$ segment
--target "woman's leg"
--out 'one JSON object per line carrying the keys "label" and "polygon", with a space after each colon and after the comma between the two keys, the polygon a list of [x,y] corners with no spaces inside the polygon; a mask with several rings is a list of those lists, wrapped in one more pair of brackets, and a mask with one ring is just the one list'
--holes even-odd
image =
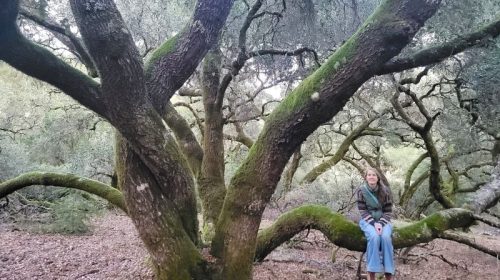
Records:
{"label": "woman's leg", "polygon": [[367,266],[367,272],[384,272],[383,266],[380,260],[380,256],[379,252],[381,243],[381,236],[377,234],[374,227],[362,219],[359,224],[361,229],[364,233],[367,240],[366,260]]}
{"label": "woman's leg", "polygon": [[383,227],[381,238],[381,243],[383,258],[383,262],[384,268],[386,275],[386,279],[390,279],[392,278],[387,278],[387,274],[395,275],[394,257],[394,253],[392,241],[392,224],[388,224]]}

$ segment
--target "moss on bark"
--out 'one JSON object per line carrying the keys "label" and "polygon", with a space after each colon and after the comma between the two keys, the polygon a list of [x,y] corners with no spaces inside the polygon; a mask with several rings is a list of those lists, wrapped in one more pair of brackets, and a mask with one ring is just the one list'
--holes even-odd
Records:
{"label": "moss on bark", "polygon": [[276,187],[284,167],[295,150],[318,126],[328,120],[341,110],[349,99],[363,83],[375,74],[386,61],[398,54],[423,24],[437,9],[439,3],[426,1],[397,1],[387,0],[359,31],[354,35],[318,69],[300,84],[273,112],[266,121],[266,125],[255,143],[250,150],[248,157],[237,171],[230,184],[212,247],[212,252],[223,260],[223,276],[229,279],[241,271],[239,278],[248,280],[251,276],[251,261],[255,253],[256,235],[262,213]]}
{"label": "moss on bark", "polygon": [[118,190],[110,186],[95,180],[74,175],[75,174],[42,172],[30,172],[18,176],[18,177],[8,180],[0,184],[0,198],[2,198],[13,192],[29,186],[38,185],[63,187],[77,189],[96,195],[106,200],[115,205],[127,213],[127,208],[122,193]]}
{"label": "moss on bark", "polygon": [[[306,205],[287,212],[278,218],[273,225],[259,232],[255,258],[258,261],[262,261],[267,255],[284,242],[288,240],[296,234],[306,229],[315,229],[321,231],[331,242],[340,247],[356,251],[364,251],[366,248],[366,240],[359,226],[338,213],[332,212],[328,207],[317,205]],[[402,227],[395,227],[393,233],[393,244],[395,248],[401,248],[411,246],[438,238],[441,233],[449,229],[467,227],[471,225],[474,220],[472,212],[464,209],[454,208],[435,213],[424,219]]]}
{"label": "moss on bark", "polygon": [[182,35],[179,35],[183,33],[179,33],[174,36],[166,41],[156,49],[155,49],[151,55],[151,56],[145,65],[145,70],[148,75],[151,72],[154,67],[155,63],[156,63],[163,57],[174,50],[175,50],[177,44],[178,38]]}

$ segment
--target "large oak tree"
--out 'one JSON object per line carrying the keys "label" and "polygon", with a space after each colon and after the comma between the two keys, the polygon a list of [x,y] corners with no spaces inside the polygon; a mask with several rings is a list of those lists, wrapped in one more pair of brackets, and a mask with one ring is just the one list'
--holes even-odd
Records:
{"label": "large oak tree", "polygon": [[[336,115],[360,86],[373,76],[395,72],[440,61],[478,43],[478,39],[488,36],[496,37],[500,30],[499,20],[473,33],[444,45],[422,50],[407,57],[395,58],[425,23],[439,8],[440,0],[386,0],[344,44],[290,93],[266,120],[265,127],[226,188],[221,180],[223,163],[220,159],[222,135],[220,111],[224,91],[247,59],[262,54],[246,52],[244,36],[240,37],[240,53],[229,76],[204,75],[204,102],[206,113],[204,159],[199,145],[192,146],[193,135],[186,124],[179,120],[169,100],[192,74],[209,51],[215,46],[233,4],[233,0],[198,0],[192,18],[182,31],[156,49],[149,60],[144,64],[131,34],[112,0],[70,0],[71,8],[83,41],[78,51],[89,56],[85,61],[91,67],[90,75],[100,77],[98,81],[69,65],[46,49],[30,41],[19,30],[17,20],[20,10],[18,0],[6,0],[0,2],[0,59],[21,71],[56,87],[105,119],[116,128],[116,163],[119,191],[98,182],[79,179],[69,175],[32,173],[0,184],[0,198],[27,185],[42,184],[79,188],[106,198],[128,212],[151,256],[158,279],[250,279],[254,259],[262,259],[274,248],[301,230],[312,227],[320,230],[334,243],[353,250],[363,250],[363,237],[356,225],[323,207],[305,206],[286,214],[267,230],[258,233],[262,214],[275,189],[287,162],[300,145],[316,128]],[[404,247],[439,237],[446,229],[469,226],[475,218],[470,210],[452,209],[438,213],[410,226],[395,230],[395,247]],[[199,245],[195,182],[206,189],[200,192],[204,207],[215,224],[215,233],[211,245],[211,257],[202,254]],[[205,59],[204,70],[209,74],[220,63],[216,49]],[[248,26],[256,16],[262,1],[257,0],[249,11]],[[487,205],[498,202],[498,182],[486,189],[496,195]],[[470,206],[479,212],[489,206]]]}

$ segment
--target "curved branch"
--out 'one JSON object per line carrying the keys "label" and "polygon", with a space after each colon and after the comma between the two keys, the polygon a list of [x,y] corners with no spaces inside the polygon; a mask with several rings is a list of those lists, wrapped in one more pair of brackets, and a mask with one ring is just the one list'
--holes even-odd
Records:
{"label": "curved branch", "polygon": [[429,176],[429,172],[425,172],[419,175],[412,185],[411,183],[411,179],[413,174],[416,169],[424,159],[428,157],[430,155],[427,153],[423,153],[425,154],[420,155],[412,164],[407,171],[405,176],[405,180],[403,190],[403,194],[401,195],[399,204],[402,206],[406,205],[406,204],[413,195],[413,194],[420,183],[421,183]]}
{"label": "curved branch", "polygon": [[177,102],[171,105],[174,107],[184,107],[188,109],[191,113],[195,119],[199,129],[202,136],[203,137],[204,136],[205,128],[205,127],[202,120],[194,108],[189,104],[185,102]]}
{"label": "curved branch", "polygon": [[[431,116],[420,98],[418,98],[416,94],[408,88],[403,87],[400,82],[396,82],[397,91],[391,99],[391,102],[394,107],[403,120],[416,132],[420,135],[423,140],[431,162],[429,181],[429,191],[438,202],[445,208],[453,208],[454,206],[453,202],[441,192],[442,180],[440,173],[440,162],[439,155],[437,150],[431,133],[431,129],[438,114]],[[421,125],[414,121],[403,109],[398,99],[399,93],[400,91],[410,96],[417,106],[421,114],[425,117],[426,121],[424,125]]]}
{"label": "curved branch", "polygon": [[0,199],[14,192],[26,187],[34,185],[52,186],[63,187],[81,190],[98,196],[108,201],[121,209],[125,212],[127,212],[127,208],[124,199],[123,195],[119,190],[98,181],[70,174],[42,172],[30,172],[18,176],[12,179],[6,181],[0,184]]}
{"label": "curved branch", "polygon": [[69,65],[44,48],[33,43],[24,37],[20,32],[15,22],[18,12],[17,1],[10,0],[0,2],[1,19],[0,24],[0,59],[6,62],[13,67],[26,74],[55,86],[86,107],[109,120],[108,112],[104,103],[103,104],[100,85],[85,74]]}
{"label": "curved branch", "polygon": [[28,19],[41,26],[42,26],[48,30],[66,46],[77,56],[86,67],[88,72],[91,77],[98,77],[97,71],[84,45],[82,40],[74,35],[68,27],[64,27],[49,19],[44,18],[41,16],[21,6],[20,9],[19,14]]}
{"label": "curved branch", "polygon": [[397,113],[398,113],[405,123],[407,123],[410,128],[419,133],[424,130],[424,126],[422,126],[416,122],[411,118],[410,118],[401,105],[398,99],[400,95],[399,88],[398,89],[391,98],[390,100]]}
{"label": "curved branch", "polygon": [[[166,108],[166,112],[163,117],[168,126],[172,129],[180,149],[185,156],[192,171],[196,178],[200,174],[201,170],[201,164],[203,157],[203,151],[191,128],[188,123],[178,112],[169,101]],[[200,131],[202,128],[200,126]]]}
{"label": "curved branch", "polygon": [[431,67],[427,66],[424,70],[419,73],[418,73],[416,77],[410,77],[403,79],[402,78],[399,82],[399,84],[403,85],[413,83],[411,84],[416,84],[420,83],[421,79],[428,74],[428,72]]}
{"label": "curved branch", "polygon": [[[271,252],[280,245],[298,233],[306,229],[315,229],[320,231],[333,243],[338,246],[350,250],[362,252],[366,247],[366,241],[362,232],[357,225],[340,214],[333,212],[328,208],[324,206],[314,205],[306,205],[290,211],[280,216],[273,225],[259,232],[255,260],[261,261]],[[455,228],[468,227],[473,223],[474,219],[471,212],[464,209],[455,208],[437,212],[429,216],[424,219],[405,226],[394,228],[393,237],[393,242],[394,248],[400,248],[412,246],[421,243],[428,242],[438,237],[446,230]]]}
{"label": "curved branch", "polygon": [[285,192],[290,191],[292,187],[292,185],[293,179],[295,174],[298,169],[300,161],[302,157],[301,150],[301,146],[299,146],[299,148],[294,153],[290,163],[288,169],[285,173],[284,182],[284,188]]}
{"label": "curved branch", "polygon": [[354,159],[350,158],[346,156],[342,159],[352,165],[353,167],[357,169],[360,175],[363,176],[364,170],[364,169],[361,165],[354,161]]}
{"label": "curved branch", "polygon": [[403,193],[401,196],[399,204],[404,207],[407,206],[408,202],[413,196],[417,190],[420,185],[424,182],[424,180],[428,179],[430,175],[430,171],[426,171],[422,173],[414,180],[414,182],[407,186],[409,187],[407,189],[405,184],[405,187]]}
{"label": "curved branch", "polygon": [[294,56],[296,56],[300,55],[306,52],[312,53],[317,66],[322,66],[319,62],[319,60],[317,52],[313,49],[307,47],[303,47],[296,50],[292,51],[281,50],[267,49],[249,52],[248,54],[248,58],[257,57],[255,56],[272,55]]}
{"label": "curved branch", "polygon": [[475,219],[484,223],[490,226],[495,227],[498,229],[500,229],[500,223],[492,219],[488,218],[484,216],[478,215],[475,214],[474,217]]}
{"label": "curved branch", "polygon": [[405,179],[404,188],[405,189],[409,188],[411,182],[411,178],[413,174],[416,169],[425,158],[429,157],[429,154],[427,153],[423,153],[425,154],[420,155],[412,164],[409,168],[406,173]]}
{"label": "curved branch", "polygon": [[496,258],[500,257],[500,251],[495,251],[490,248],[483,246],[464,236],[456,233],[446,232],[442,232],[439,234],[439,238],[445,239],[457,242],[463,244],[467,245],[480,251],[490,255]]}
{"label": "curved branch", "polygon": [[500,33],[500,18],[497,18],[495,21],[475,32],[467,34],[449,42],[436,46],[424,49],[408,57],[400,58],[396,58],[386,63],[378,74],[381,75],[396,72],[400,72],[407,69],[431,64],[439,62],[451,56],[459,53],[474,46],[484,43],[484,40],[488,38],[496,38]]}
{"label": "curved branch", "polygon": [[234,0],[199,0],[191,20],[186,26],[183,31],[172,38],[163,43],[158,49],[154,51],[146,66],[146,71],[148,78],[148,88],[157,110],[162,114],[166,103],[171,97],[184,83],[191,75],[211,47],[217,42],[220,31],[224,24],[231,8],[233,4]]}
{"label": "curved branch", "polygon": [[243,128],[240,123],[237,122],[233,123],[233,124],[237,133],[237,135],[235,136],[227,134],[224,135],[225,139],[231,140],[234,141],[239,142],[244,145],[248,148],[252,148],[251,147],[254,143],[254,141],[245,133]]}
{"label": "curved branch", "polygon": [[384,114],[390,110],[386,110],[380,114],[375,115],[364,121],[360,124],[350,133],[346,136],[333,156],[329,159],[323,162],[311,170],[305,175],[301,181],[301,184],[306,183],[311,183],[315,180],[322,174],[334,166],[341,161],[348,151],[352,143],[357,139],[362,136],[364,132],[368,129],[370,124]]}

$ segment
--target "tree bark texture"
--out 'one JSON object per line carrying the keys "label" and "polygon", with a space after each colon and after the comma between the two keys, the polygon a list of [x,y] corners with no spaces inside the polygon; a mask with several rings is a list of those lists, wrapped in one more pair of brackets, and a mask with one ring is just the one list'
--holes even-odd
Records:
{"label": "tree bark texture", "polygon": [[5,181],[0,184],[0,198],[2,198],[25,187],[34,185],[63,187],[77,189],[96,195],[108,201],[114,205],[127,212],[127,208],[123,196],[121,192],[113,187],[91,179],[81,177],[71,174],[67,174],[43,172],[29,172],[12,179]]}
{"label": "tree bark texture", "polygon": [[[202,164],[201,175],[198,181],[200,198],[202,202],[203,210],[204,223],[215,225],[219,214],[220,214],[226,191],[224,177],[225,170],[224,157],[224,141],[223,128],[224,122],[222,112],[222,106],[224,94],[219,92],[220,79],[221,53],[216,47],[207,54],[203,63],[202,78],[203,89],[202,89],[205,118],[203,145],[204,154]],[[209,231],[213,231],[213,226],[210,227]]]}
{"label": "tree bark texture", "polygon": [[500,160],[498,160],[494,169],[492,173],[490,181],[478,190],[467,197],[467,204],[466,208],[470,209],[477,214],[482,212],[496,205],[500,199]]}
{"label": "tree bark texture", "polygon": [[305,139],[310,134],[321,124],[330,119],[341,110],[347,101],[364,82],[378,72],[383,64],[399,53],[424,23],[438,8],[440,1],[384,1],[359,30],[317,70],[307,78],[288,96],[280,104],[269,117],[258,139],[252,147],[247,158],[238,170],[230,183],[212,245],[212,253],[223,260],[223,277],[230,279],[240,278],[247,279],[251,277],[251,268],[255,250],[257,232],[262,213],[276,187],[284,167],[292,154]]}
{"label": "tree bark texture", "polygon": [[158,279],[205,279],[200,277],[206,272],[206,265],[196,246],[198,240],[197,221],[192,221],[192,224],[187,224],[190,220],[181,217],[192,215],[183,213],[175,206],[173,201],[166,195],[150,170],[124,139],[118,134],[117,145],[116,167],[118,178],[118,185],[123,191],[129,211],[129,215],[134,223],[142,240],[151,256],[153,265]]}
{"label": "tree bark texture", "polygon": [[[172,113],[169,99],[189,77],[208,51],[216,43],[221,29],[233,4],[233,0],[198,0],[191,20],[183,31],[167,41],[154,53],[145,67],[133,40],[112,0],[71,0],[71,6],[85,46],[101,79],[99,83],[65,63],[43,48],[32,43],[21,34],[16,24],[18,0],[0,1],[0,59],[25,73],[57,87],[82,104],[105,118],[117,129],[117,173],[128,211],[150,254],[159,279],[210,279],[215,273],[212,266],[204,261],[197,248],[198,232],[193,173],[222,191],[224,184],[222,117],[220,113],[223,90],[214,91],[219,78],[207,76],[204,101],[206,112],[205,137],[203,145],[207,155],[203,155],[192,133],[186,133],[187,125]],[[361,233],[354,224],[324,210],[303,209],[276,224],[257,240],[257,235],[262,213],[276,187],[286,163],[304,140],[321,124],[331,119],[366,80],[375,75],[389,71],[388,61],[395,57],[439,6],[440,0],[386,0],[353,36],[318,69],[299,85],[268,118],[265,127],[231,182],[222,205],[223,192],[218,193],[211,220],[219,213],[215,237],[212,244],[212,251],[221,267],[221,279],[250,279],[253,261],[258,247],[258,255],[279,243],[271,240],[284,240],[281,228],[289,223],[293,232],[314,226],[325,232],[332,241],[350,248],[363,248],[352,242],[362,240]],[[435,238],[436,232],[449,228],[469,225],[469,211],[450,209],[410,226],[409,230],[399,229],[397,238],[398,247]],[[177,140],[169,134],[165,122],[171,125]],[[218,62],[208,58],[205,65],[208,69]],[[410,67],[415,64],[406,64],[395,61],[397,67]],[[344,226],[354,235],[348,236]]]}
{"label": "tree bark texture", "polygon": [[[269,227],[259,232],[255,256],[256,261],[261,261],[273,250],[284,242],[288,240],[296,234],[306,229],[315,229],[321,231],[330,241],[338,246],[351,250],[362,252],[366,250],[366,240],[358,225],[349,220],[340,214],[332,212],[329,208],[317,205],[307,205],[292,210],[282,215]],[[416,222],[400,227],[395,227],[393,233],[393,242],[394,248],[403,248],[430,241],[439,237],[445,231],[450,229],[470,226],[474,221],[473,213],[464,209],[455,208],[437,212],[420,221]]]}

